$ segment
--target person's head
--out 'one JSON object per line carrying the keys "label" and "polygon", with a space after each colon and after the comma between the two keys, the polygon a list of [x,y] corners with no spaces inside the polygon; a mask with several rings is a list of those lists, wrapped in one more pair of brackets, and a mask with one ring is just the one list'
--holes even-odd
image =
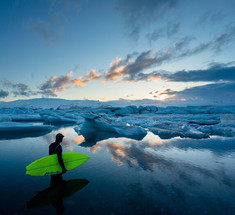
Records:
{"label": "person's head", "polygon": [[56,136],[56,142],[61,143],[63,140],[64,135],[60,133],[59,132]]}

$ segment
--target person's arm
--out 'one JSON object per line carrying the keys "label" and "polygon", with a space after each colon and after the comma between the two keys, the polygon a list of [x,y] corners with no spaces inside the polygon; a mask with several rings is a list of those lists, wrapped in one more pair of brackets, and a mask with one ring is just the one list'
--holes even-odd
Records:
{"label": "person's arm", "polygon": [[62,173],[65,173],[67,170],[64,165],[64,163],[62,157],[62,153],[57,153],[59,163],[62,169]]}

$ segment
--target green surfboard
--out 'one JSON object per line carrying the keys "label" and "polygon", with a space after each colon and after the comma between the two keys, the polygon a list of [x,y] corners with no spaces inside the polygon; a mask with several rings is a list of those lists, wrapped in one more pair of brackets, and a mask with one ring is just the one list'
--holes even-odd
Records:
{"label": "green surfboard", "polygon": [[[26,167],[26,173],[27,175],[36,176],[49,176],[62,173],[62,169],[58,161],[58,157],[57,154],[53,154],[39,159],[33,162]],[[79,166],[85,162],[90,158],[86,155],[81,153],[73,152],[64,152],[66,153],[62,153],[62,156],[65,167],[67,170],[71,170]]]}

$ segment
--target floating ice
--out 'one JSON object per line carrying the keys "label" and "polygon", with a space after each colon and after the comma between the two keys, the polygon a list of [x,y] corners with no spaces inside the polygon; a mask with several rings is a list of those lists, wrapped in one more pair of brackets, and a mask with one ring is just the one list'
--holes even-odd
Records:
{"label": "floating ice", "polygon": [[52,126],[46,125],[36,125],[29,123],[10,122],[1,122],[0,125],[0,132],[9,132],[20,131],[24,132],[39,131],[52,130]]}
{"label": "floating ice", "polygon": [[11,118],[6,114],[0,114],[0,122],[10,122],[11,120]]}
{"label": "floating ice", "polygon": [[[96,101],[80,101],[46,100],[36,100],[35,107],[28,105],[27,101],[21,102],[17,102],[17,107],[13,107],[12,103],[0,109],[0,122],[31,122],[43,121],[48,124],[60,125],[67,124],[83,124],[76,130],[90,137],[92,132],[101,131],[118,136],[130,137],[134,138],[140,134],[145,135],[147,129],[163,138],[179,137],[202,138],[206,138],[212,135],[231,137],[235,136],[235,106],[194,106],[180,107],[170,106],[163,108],[154,106],[150,103],[125,103],[130,106],[122,106],[117,103],[104,103]],[[108,135],[101,135],[98,139]],[[50,106],[50,102],[55,102],[54,104]],[[94,113],[87,114],[89,111]],[[48,101],[47,104],[43,102]],[[141,105],[138,107],[134,105]]]}
{"label": "floating ice", "polygon": [[30,122],[43,121],[43,120],[39,114],[10,114],[9,116],[11,117],[12,121],[23,121],[27,122],[26,121]]}
{"label": "floating ice", "polygon": [[16,139],[28,137],[35,137],[44,135],[52,131],[53,127],[48,125],[35,125],[31,123],[10,122],[9,122],[1,122],[0,125],[0,139]]}
{"label": "floating ice", "polygon": [[142,135],[146,135],[147,131],[144,129],[138,126],[129,126],[128,124],[121,121],[116,121],[112,119],[111,119],[104,115],[100,115],[91,113],[88,113],[83,115],[84,119],[85,117],[85,121],[82,125],[81,128],[75,128],[76,133],[77,132],[81,131],[82,132],[90,133],[100,131],[104,131],[121,135],[125,137],[128,137]]}
{"label": "floating ice", "polygon": [[[41,118],[47,123],[53,124],[68,123],[77,123],[77,119],[73,118],[70,116],[68,117],[60,115],[51,111],[49,112],[44,112],[40,114]],[[64,113],[63,115],[65,115]]]}

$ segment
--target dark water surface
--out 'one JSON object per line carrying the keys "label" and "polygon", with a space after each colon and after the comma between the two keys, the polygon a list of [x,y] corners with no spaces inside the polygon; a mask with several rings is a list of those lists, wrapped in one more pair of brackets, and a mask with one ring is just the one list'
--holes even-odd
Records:
{"label": "dark water surface", "polygon": [[[1,192],[0,215],[11,214],[15,215],[28,214],[136,214],[235,214],[235,138],[214,138],[199,140],[175,138],[168,140],[163,140],[149,132],[142,140],[137,140],[125,138],[110,138],[109,134],[96,135],[87,142],[83,143],[83,136],[78,136],[72,127],[61,128],[43,136],[35,137],[25,137],[17,139],[0,140],[0,180]],[[56,132],[62,132],[65,137],[62,146],[64,152],[69,151],[79,152],[89,155],[90,159],[81,166],[64,174],[63,179],[67,182],[61,187],[50,189],[50,177],[33,177],[25,174],[25,167],[35,160],[48,155],[48,146],[54,139]]]}

